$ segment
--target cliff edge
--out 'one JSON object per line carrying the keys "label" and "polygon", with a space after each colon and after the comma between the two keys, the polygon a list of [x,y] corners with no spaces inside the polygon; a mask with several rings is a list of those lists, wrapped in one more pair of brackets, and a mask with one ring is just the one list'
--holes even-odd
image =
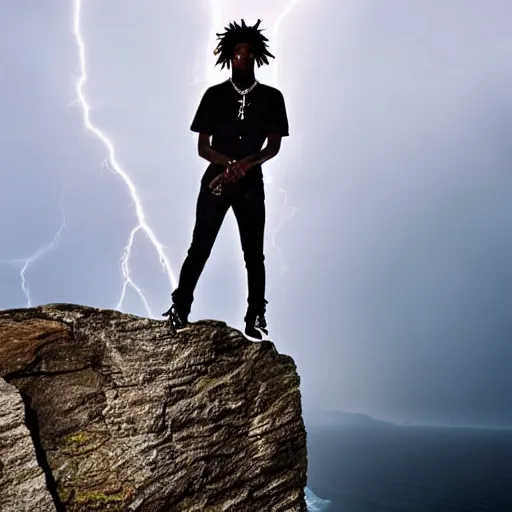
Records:
{"label": "cliff edge", "polygon": [[32,308],[0,311],[0,508],[1,512],[56,511],[221,512],[306,512],[304,489],[307,481],[307,452],[298,375],[292,358],[278,353],[271,341],[253,342],[221,321],[193,322],[188,329],[173,335],[166,321],[153,320],[119,312],[69,304],[54,304]]}

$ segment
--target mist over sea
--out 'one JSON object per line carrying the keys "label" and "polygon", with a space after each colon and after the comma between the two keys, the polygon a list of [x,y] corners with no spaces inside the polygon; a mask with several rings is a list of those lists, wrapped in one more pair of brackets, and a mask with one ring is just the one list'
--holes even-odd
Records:
{"label": "mist over sea", "polygon": [[308,486],[318,497],[332,501],[327,511],[334,512],[512,512],[512,430],[465,428],[357,425],[306,426],[308,435]]}

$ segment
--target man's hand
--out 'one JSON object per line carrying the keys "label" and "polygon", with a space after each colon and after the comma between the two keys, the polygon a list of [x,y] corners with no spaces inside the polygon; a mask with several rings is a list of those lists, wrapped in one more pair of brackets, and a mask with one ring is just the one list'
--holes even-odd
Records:
{"label": "man's hand", "polygon": [[234,164],[230,172],[230,173],[235,175],[237,181],[242,177],[246,175],[249,170],[253,165],[250,157],[247,157],[235,163]]}
{"label": "man's hand", "polygon": [[248,171],[253,165],[250,160],[250,157],[247,157],[239,161],[234,161],[232,165],[228,166],[224,172],[215,178],[210,182],[209,187],[213,189],[218,185],[222,183],[232,184],[238,182],[240,178],[246,175]]}
{"label": "man's hand", "polygon": [[215,177],[210,183],[209,186],[212,189],[223,183],[230,183],[232,178],[231,177],[231,171],[233,166],[230,161],[230,163],[224,172]]}

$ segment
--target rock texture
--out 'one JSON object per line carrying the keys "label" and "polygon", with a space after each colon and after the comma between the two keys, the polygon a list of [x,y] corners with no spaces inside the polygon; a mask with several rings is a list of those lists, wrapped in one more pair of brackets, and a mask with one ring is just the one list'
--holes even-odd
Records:
{"label": "rock texture", "polygon": [[[189,511],[271,512],[306,511],[304,491],[307,471],[306,434],[302,416],[299,376],[292,358],[278,354],[271,341],[253,343],[221,321],[199,321],[183,332],[172,335],[167,323],[112,311],[59,303],[29,309],[0,311],[0,374],[11,386],[0,387],[0,491],[2,512],[98,510],[154,512]],[[31,437],[23,425],[23,414]]]}
{"label": "rock texture", "polygon": [[48,491],[44,474],[38,463],[30,433],[25,424],[25,411],[23,402],[19,393],[16,388],[8,384],[0,378],[0,510],[33,511],[41,510],[48,511],[56,511],[52,497]]}

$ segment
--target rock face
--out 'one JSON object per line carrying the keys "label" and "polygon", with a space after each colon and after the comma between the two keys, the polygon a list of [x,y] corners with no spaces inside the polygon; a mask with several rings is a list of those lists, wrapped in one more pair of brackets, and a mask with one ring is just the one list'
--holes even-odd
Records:
{"label": "rock face", "polygon": [[273,512],[306,511],[304,491],[307,477],[306,433],[302,417],[300,381],[292,358],[278,354],[271,341],[253,343],[223,322],[205,321],[192,324],[189,329],[173,335],[166,322],[82,306],[60,304],[20,310],[0,311],[0,376],[11,385],[0,386],[0,512],[93,510],[156,512],[188,511]]}
{"label": "rock face", "polygon": [[35,510],[56,511],[52,497],[48,491],[44,474],[38,463],[33,443],[29,431],[25,425],[25,411],[23,402],[17,390],[0,378],[0,510]]}

